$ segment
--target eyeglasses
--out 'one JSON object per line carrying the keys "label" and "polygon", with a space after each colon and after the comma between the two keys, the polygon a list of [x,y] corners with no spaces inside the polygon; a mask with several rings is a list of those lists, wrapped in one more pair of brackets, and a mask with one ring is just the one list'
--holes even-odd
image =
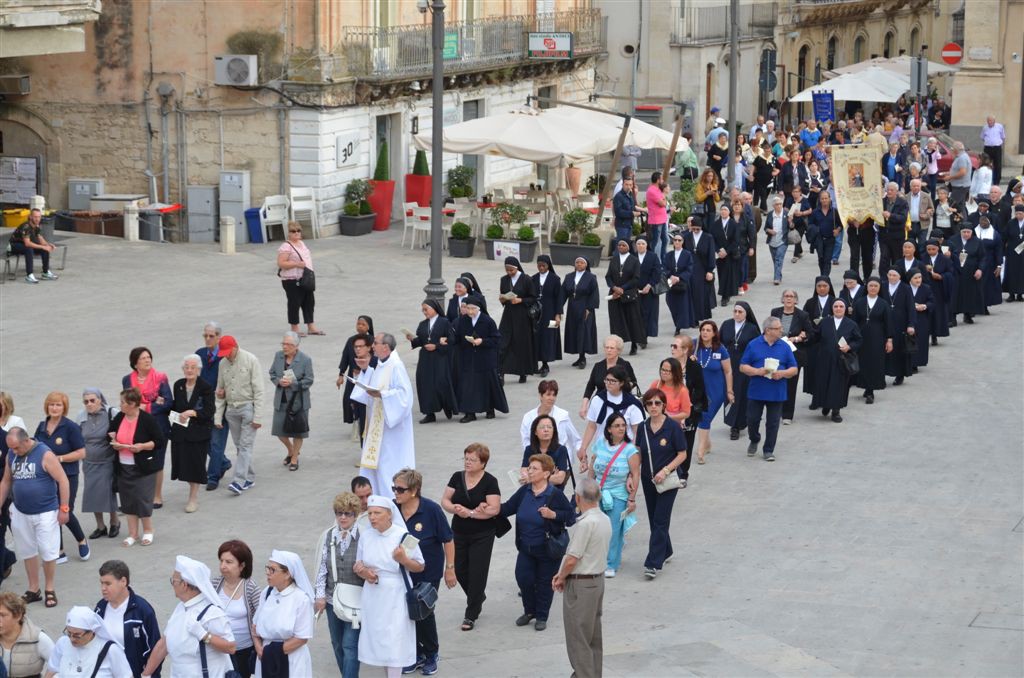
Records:
{"label": "eyeglasses", "polygon": [[289,229],[288,233],[300,233],[302,232],[301,229]]}
{"label": "eyeglasses", "polygon": [[172,577],[169,581],[172,587],[179,585],[183,583],[183,579],[176,579]]}
{"label": "eyeglasses", "polygon": [[355,512],[347,511],[335,511],[335,517],[342,517],[355,518],[357,514]]}
{"label": "eyeglasses", "polygon": [[83,404],[90,404],[98,402],[98,399],[94,398],[90,398],[88,399],[83,399]]}
{"label": "eyeglasses", "polygon": [[678,350],[681,349],[681,345],[680,344],[672,343],[669,348]]}
{"label": "eyeglasses", "polygon": [[93,632],[88,630],[77,633],[73,633],[69,631],[69,627],[65,627],[62,633],[69,638],[74,641],[80,640],[93,633]]}
{"label": "eyeglasses", "polygon": [[664,404],[662,401],[654,400],[645,403],[645,407],[650,408],[648,407],[657,406],[663,406]]}
{"label": "eyeglasses", "polygon": [[266,574],[275,574],[283,571],[282,569],[269,565],[265,566]]}
{"label": "eyeglasses", "polygon": [[604,383],[609,384],[618,384],[622,383],[622,382],[614,378],[604,378]]}
{"label": "eyeglasses", "polygon": [[394,494],[403,494],[409,491],[409,488],[407,487],[392,486],[391,489]]}

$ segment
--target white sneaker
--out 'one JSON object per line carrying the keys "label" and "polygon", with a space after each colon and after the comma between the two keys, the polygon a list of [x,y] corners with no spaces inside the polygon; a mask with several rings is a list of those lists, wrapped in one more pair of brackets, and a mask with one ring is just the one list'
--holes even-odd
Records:
{"label": "white sneaker", "polygon": [[792,423],[792,419],[783,419],[782,422],[783,425],[791,425]]}
{"label": "white sneaker", "polygon": [[44,271],[41,275],[41,280],[57,280],[58,276],[50,271]]}
{"label": "white sneaker", "polygon": [[616,570],[609,568],[604,573],[604,577],[607,578],[614,578],[616,575]]}
{"label": "white sneaker", "polygon": [[25,282],[31,284],[36,284],[40,281],[33,275],[35,274],[28,274],[25,278]]}

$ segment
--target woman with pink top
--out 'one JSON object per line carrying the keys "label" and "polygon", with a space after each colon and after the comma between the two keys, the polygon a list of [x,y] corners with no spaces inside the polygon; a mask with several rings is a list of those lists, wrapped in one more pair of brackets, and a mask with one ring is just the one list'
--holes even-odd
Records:
{"label": "woman with pink top", "polygon": [[170,431],[170,424],[168,414],[172,407],[173,399],[167,375],[153,368],[153,357],[151,351],[143,345],[130,350],[129,360],[132,372],[122,378],[122,389],[136,388],[141,396],[141,409],[151,415],[156,420],[164,439],[156,448],[156,464],[155,491],[151,508],[158,509],[163,506],[162,491],[163,472],[166,450],[166,444]]}
{"label": "woman with pink top", "polygon": [[668,201],[665,194],[667,190],[667,182],[663,181],[662,173],[657,171],[652,174],[650,186],[646,189],[646,201],[648,212],[648,236],[650,240],[650,246],[659,262],[667,250],[668,238],[667,234],[668,214]]}
{"label": "woman with pink top", "polygon": [[307,326],[308,335],[325,335],[326,333],[316,327],[314,321],[315,285],[302,284],[305,269],[313,271],[312,255],[302,238],[302,227],[298,222],[288,222],[286,242],[279,247],[277,256],[278,274],[287,297],[287,313],[290,329],[301,337],[307,336],[299,330],[299,311],[301,308],[303,321]]}

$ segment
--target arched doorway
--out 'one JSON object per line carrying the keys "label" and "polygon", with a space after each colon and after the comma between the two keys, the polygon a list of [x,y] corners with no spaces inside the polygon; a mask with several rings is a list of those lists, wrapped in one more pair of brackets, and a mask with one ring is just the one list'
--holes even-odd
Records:
{"label": "arched doorway", "polygon": [[[810,49],[809,45],[804,45],[799,51],[798,55],[797,80],[797,86],[796,90],[790,93],[791,96],[811,85],[808,70],[809,53]],[[804,120],[804,103],[799,103],[797,109],[797,114],[798,120]]]}
{"label": "arched doorway", "polygon": [[47,206],[53,208],[62,207],[66,202],[61,176],[60,150],[59,139],[43,121],[17,107],[0,105],[0,136],[3,142],[1,157],[14,157],[35,158],[37,166],[36,186],[38,193],[46,198]]}

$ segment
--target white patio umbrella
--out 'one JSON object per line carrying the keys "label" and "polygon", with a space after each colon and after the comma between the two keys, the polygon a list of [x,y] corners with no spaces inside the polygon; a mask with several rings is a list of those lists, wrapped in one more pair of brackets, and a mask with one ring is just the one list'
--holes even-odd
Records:
{"label": "white patio umbrella", "polygon": [[[612,111],[602,112],[565,106],[545,110],[547,115],[565,118],[572,124],[584,122],[613,130],[615,137],[614,143],[605,152],[613,151],[620,135],[624,120],[622,116]],[[645,149],[659,149],[666,150],[670,148],[673,135],[672,131],[662,129],[656,126],[633,117],[631,119],[624,146],[630,145]]]}
{"label": "white patio umbrella", "polygon": [[[859,72],[869,68],[880,68],[909,77],[911,70],[912,57],[905,55],[894,58],[878,57],[828,71],[824,74],[830,77],[851,73]],[[941,75],[957,72],[958,68],[928,60],[928,76]]]}
{"label": "white patio umbrella", "polygon": [[844,74],[808,88],[791,97],[789,102],[812,102],[812,92],[832,91],[836,101],[853,101],[894,102],[910,89],[909,73],[904,76],[879,67],[870,67],[857,72]]}

